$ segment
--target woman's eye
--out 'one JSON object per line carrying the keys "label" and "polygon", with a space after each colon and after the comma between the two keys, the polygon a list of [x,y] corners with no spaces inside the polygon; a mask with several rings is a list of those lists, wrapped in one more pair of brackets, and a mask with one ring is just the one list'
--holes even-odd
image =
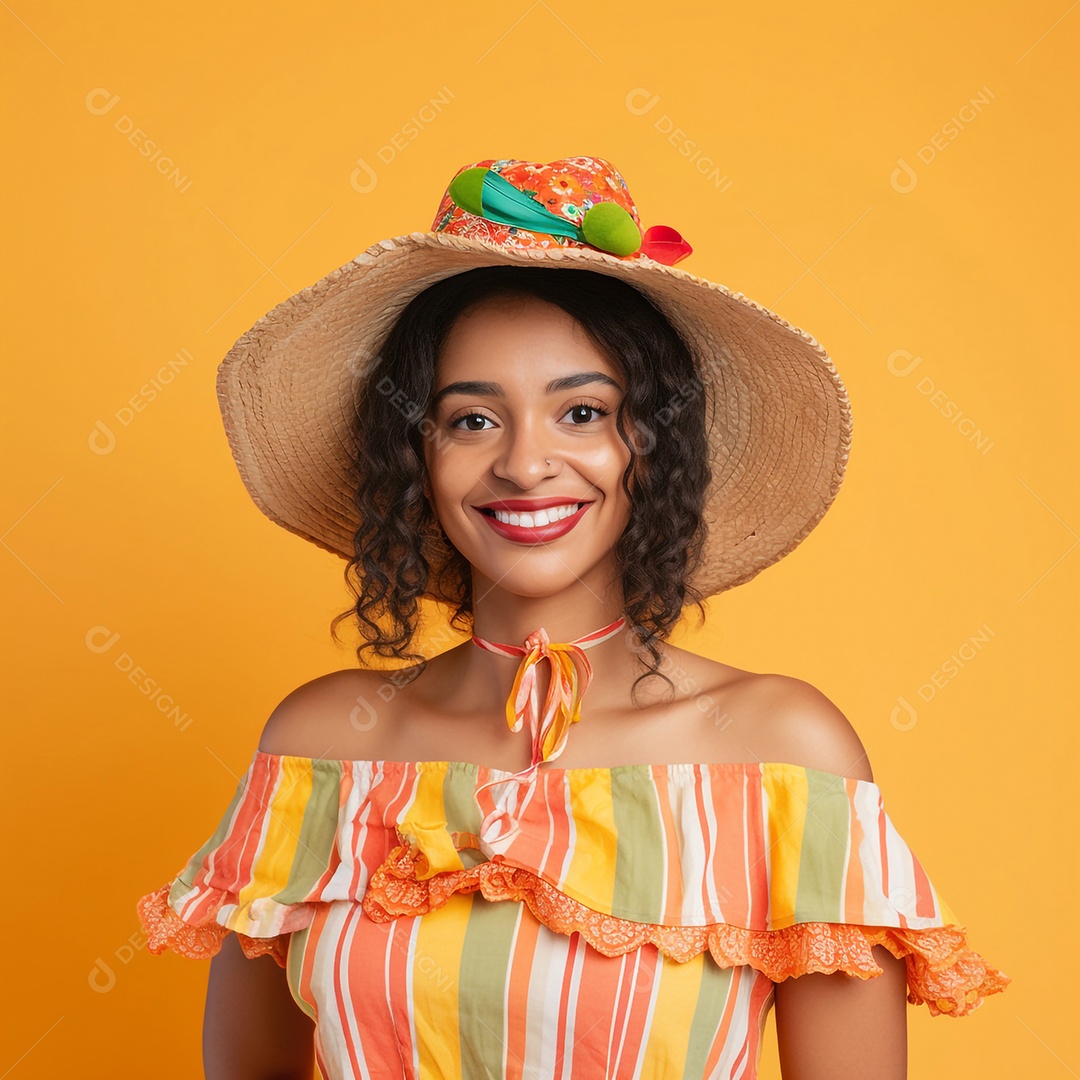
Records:
{"label": "woman's eye", "polygon": [[[583,402],[574,405],[567,411],[566,416],[577,415],[571,422],[574,426],[580,426],[593,421],[594,417],[586,414],[596,414],[597,418],[609,415],[608,410]],[[471,431],[481,431],[486,429],[478,426],[465,426],[466,421],[474,420],[491,422],[488,417],[478,413],[469,413],[458,417],[449,423],[449,428]]]}
{"label": "woman's eye", "polygon": [[[474,413],[472,414],[466,414],[453,420],[449,425],[452,428],[461,429],[465,420],[475,419],[485,421],[489,419],[481,414]],[[471,431],[484,430],[481,428],[467,428]]]}
{"label": "woman's eye", "polygon": [[[608,415],[607,411],[598,407],[585,403],[580,403],[571,407],[567,415],[574,413],[589,412],[594,413],[601,417]],[[592,417],[585,417],[585,422],[591,422]]]}

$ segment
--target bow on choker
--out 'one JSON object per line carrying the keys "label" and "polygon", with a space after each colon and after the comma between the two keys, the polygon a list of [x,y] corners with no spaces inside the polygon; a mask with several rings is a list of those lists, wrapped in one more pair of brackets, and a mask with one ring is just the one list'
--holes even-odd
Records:
{"label": "bow on choker", "polygon": [[[511,731],[520,732],[527,718],[532,736],[532,763],[527,768],[502,779],[483,784],[478,790],[514,779],[523,780],[542,762],[558,758],[566,743],[570,725],[580,720],[581,701],[593,675],[592,666],[584,650],[612,638],[627,623],[625,615],[604,627],[570,642],[553,644],[543,626],[530,634],[522,646],[488,641],[473,634],[472,641],[477,645],[496,654],[507,656],[523,655],[506,706],[506,718]],[[551,661],[551,675],[542,718],[540,713],[537,666],[544,657]],[[498,819],[509,820],[504,812],[497,809],[484,819],[483,832]]]}

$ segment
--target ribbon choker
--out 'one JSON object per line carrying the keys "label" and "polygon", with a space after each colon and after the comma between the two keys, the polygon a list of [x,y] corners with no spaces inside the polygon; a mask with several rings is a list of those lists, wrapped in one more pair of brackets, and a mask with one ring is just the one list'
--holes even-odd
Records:
{"label": "ribbon choker", "polygon": [[[559,758],[566,743],[570,725],[580,720],[581,701],[593,677],[592,666],[584,650],[612,638],[627,622],[624,615],[610,624],[570,642],[553,644],[543,626],[528,635],[523,646],[488,641],[473,634],[472,643],[496,654],[507,656],[523,655],[506,706],[506,717],[511,732],[520,731],[527,717],[532,735],[532,765],[512,776],[524,779],[542,762]],[[542,658],[548,658],[552,670],[542,719],[539,708],[539,694],[536,668]]]}

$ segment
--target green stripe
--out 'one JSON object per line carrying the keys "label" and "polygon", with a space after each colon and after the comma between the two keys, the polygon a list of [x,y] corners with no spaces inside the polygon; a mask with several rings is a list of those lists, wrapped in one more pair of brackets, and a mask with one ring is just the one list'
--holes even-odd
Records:
{"label": "green stripe", "polygon": [[[475,797],[475,792],[478,785],[478,767],[471,763],[463,763],[465,767],[459,768],[451,766],[446,770],[443,787],[443,800],[448,836],[456,831],[467,832],[478,835],[481,828],[482,816]],[[464,868],[469,869],[486,859],[482,852],[471,848],[458,850]]]}
{"label": "green stripe", "polygon": [[610,778],[614,822],[617,830],[615,876],[612,906],[612,915],[644,922],[659,922],[662,914],[664,886],[662,853],[664,849],[663,823],[657,801],[655,785],[648,765],[639,765],[612,772]]}
{"label": "green stripe", "polygon": [[335,845],[338,828],[338,812],[342,782],[342,762],[320,760],[313,763],[311,794],[305,805],[300,834],[287,885],[273,898],[282,905],[302,902],[328,867]]}
{"label": "green stripe", "polygon": [[[734,967],[721,968],[709,952],[704,952],[686,964],[686,969],[697,963],[702,968],[696,1006],[689,1027],[686,1061],[683,1076],[688,1080],[696,1080],[705,1075],[708,1057],[724,1014],[727,999],[730,994]],[[681,966],[675,970],[678,974],[683,970]],[[669,972],[665,966],[665,978]],[[664,964],[675,964],[665,960]]]}
{"label": "green stripe", "polygon": [[460,995],[459,1028],[462,1080],[487,1080],[504,1075],[503,1061],[505,1016],[504,997],[512,962],[514,934],[525,905],[518,903],[494,903],[486,901],[479,892],[473,895],[462,947],[458,981]]}
{"label": "green stripe", "polygon": [[807,794],[808,804],[805,817],[794,922],[820,921],[841,922],[841,894],[850,827],[848,801],[843,778],[808,767],[805,771],[808,784]]}

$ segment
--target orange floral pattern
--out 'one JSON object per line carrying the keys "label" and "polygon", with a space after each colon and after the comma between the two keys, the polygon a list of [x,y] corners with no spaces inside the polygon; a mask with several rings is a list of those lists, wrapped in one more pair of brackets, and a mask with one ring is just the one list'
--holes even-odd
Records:
{"label": "orange floral pattern", "polygon": [[[572,157],[549,163],[490,158],[461,167],[458,173],[480,166],[489,167],[522,191],[531,195],[548,210],[579,226],[587,210],[601,201],[615,202],[628,212],[640,229],[640,218],[625,180],[610,162],[596,157]],[[432,231],[481,240],[504,246],[523,248],[588,247],[574,238],[537,232],[489,220],[471,213],[454,203],[447,186],[432,223]],[[623,258],[630,260],[641,258],[647,251],[641,250]]]}

